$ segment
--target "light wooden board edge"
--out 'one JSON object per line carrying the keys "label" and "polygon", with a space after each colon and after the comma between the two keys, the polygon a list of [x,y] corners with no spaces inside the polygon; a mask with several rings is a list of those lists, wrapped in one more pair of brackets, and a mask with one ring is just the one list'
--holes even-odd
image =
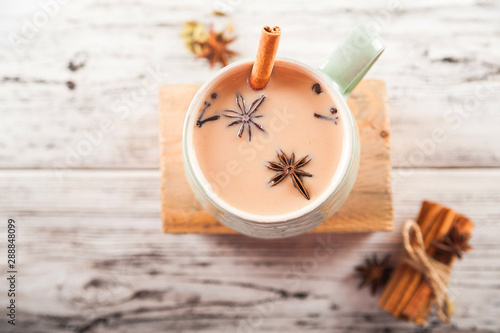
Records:
{"label": "light wooden board edge", "polygon": [[[390,123],[387,105],[387,98],[385,82],[380,80],[363,80],[349,97],[348,103],[358,123],[362,138],[362,144],[360,174],[351,195],[337,213],[311,232],[358,232],[391,231],[393,227],[393,216],[390,151]],[[180,142],[183,120],[191,99],[184,96],[194,96],[200,85],[167,85],[160,88],[160,115],[161,179],[161,188],[163,233],[184,233],[227,234],[235,232],[220,223],[202,209],[190,191],[186,192],[187,182],[183,171],[182,150]],[[350,216],[354,211],[357,215],[354,219]],[[172,109],[165,106],[166,100]],[[372,182],[377,182],[378,186],[373,186]],[[179,189],[183,189],[183,193],[179,193]],[[171,173],[176,174],[171,178]],[[174,188],[177,194],[173,193]]]}

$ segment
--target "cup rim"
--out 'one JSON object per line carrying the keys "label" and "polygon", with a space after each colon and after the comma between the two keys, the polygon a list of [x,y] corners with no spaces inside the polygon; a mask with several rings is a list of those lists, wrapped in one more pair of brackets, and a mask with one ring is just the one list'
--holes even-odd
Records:
{"label": "cup rim", "polygon": [[292,220],[302,218],[320,208],[332,198],[345,182],[354,158],[355,139],[354,134],[355,128],[354,119],[343,95],[339,92],[337,84],[323,72],[299,61],[279,57],[276,61],[284,62],[290,65],[298,67],[312,77],[318,80],[324,89],[333,97],[335,102],[343,105],[337,108],[343,121],[344,133],[343,147],[339,164],[327,189],[317,198],[305,206],[295,211],[278,215],[261,215],[245,212],[228,204],[214,193],[210,184],[199,166],[193,144],[193,134],[198,108],[216,80],[221,76],[239,67],[253,63],[254,58],[246,58],[235,62],[221,69],[201,86],[193,98],[188,109],[184,123],[182,139],[182,143],[184,162],[188,177],[192,177],[192,182],[206,199],[219,210],[225,214],[234,215],[248,222],[269,224],[286,222]]}

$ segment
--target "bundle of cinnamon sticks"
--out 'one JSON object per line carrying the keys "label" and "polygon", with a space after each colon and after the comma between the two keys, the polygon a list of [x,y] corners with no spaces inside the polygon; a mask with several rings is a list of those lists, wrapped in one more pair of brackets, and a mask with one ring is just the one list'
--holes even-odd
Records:
{"label": "bundle of cinnamon sticks", "polygon": [[[409,320],[418,324],[425,324],[435,299],[433,292],[428,280],[419,272],[407,265],[401,263],[394,272],[384,290],[379,301],[379,305],[387,311],[399,319]],[[424,201],[417,221],[423,237],[423,243],[426,251],[429,256],[451,267],[458,255],[453,253],[446,257],[437,256],[439,247],[436,243],[444,237],[449,234],[450,230],[455,227],[460,235],[470,235],[474,225],[473,222],[466,217],[436,203]],[[450,302],[445,310],[448,314],[452,314],[453,310]]]}

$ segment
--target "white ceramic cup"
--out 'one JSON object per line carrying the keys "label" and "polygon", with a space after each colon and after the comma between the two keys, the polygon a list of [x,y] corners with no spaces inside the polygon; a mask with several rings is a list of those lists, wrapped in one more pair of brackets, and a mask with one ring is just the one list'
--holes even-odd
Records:
{"label": "white ceramic cup", "polygon": [[[279,238],[295,236],[306,232],[316,227],[341,207],[349,195],[355,182],[359,167],[360,143],[357,125],[346,103],[346,97],[384,50],[384,45],[380,38],[372,32],[368,33],[363,27],[359,27],[346,38],[342,44],[326,61],[318,70],[293,60],[283,59],[276,60],[292,69],[305,73],[316,82],[333,98],[344,127],[343,147],[339,164],[329,186],[321,195],[306,206],[293,212],[275,216],[267,216],[248,213],[230,205],[216,195],[200,168],[197,159],[193,143],[193,131],[196,126],[197,116],[206,96],[221,82],[230,77],[243,66],[247,67],[253,63],[253,59],[245,59],[234,63],[222,69],[210,80],[204,83],[194,98],[188,110],[183,129],[183,150],[186,174],[193,193],[204,209],[226,226],[248,236],[260,238]],[[359,51],[346,57],[345,46],[357,47]]]}

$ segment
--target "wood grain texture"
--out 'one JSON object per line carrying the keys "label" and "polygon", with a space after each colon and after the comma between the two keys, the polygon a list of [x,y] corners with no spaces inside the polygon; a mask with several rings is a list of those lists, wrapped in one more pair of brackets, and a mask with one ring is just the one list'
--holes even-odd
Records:
{"label": "wood grain texture", "polygon": [[[282,240],[257,240],[238,235],[161,234],[159,226],[159,173],[152,171],[84,171],[73,172],[63,183],[56,183],[51,171],[18,170],[0,173],[0,211],[9,213],[19,223],[20,293],[20,325],[15,332],[222,332],[237,332],[238,326],[262,310],[265,314],[255,327],[255,332],[385,332],[497,332],[500,325],[500,268],[498,235],[500,231],[500,195],[497,185],[500,181],[500,170],[425,170],[413,169],[404,182],[395,183],[394,195],[396,231],[388,233],[309,234]],[[442,325],[433,316],[427,329],[396,321],[377,306],[377,298],[370,297],[368,290],[357,291],[358,280],[353,277],[353,267],[371,253],[392,253],[394,261],[401,245],[401,229],[404,221],[417,215],[422,198],[440,202],[474,218],[476,225],[471,243],[475,249],[455,264],[450,291],[457,307],[450,326]],[[326,259],[315,262],[315,250],[321,242],[330,243],[334,251]],[[9,332],[4,321],[0,321],[0,332]],[[6,229],[0,227],[0,239],[5,239]],[[6,285],[2,278],[0,285],[3,291]]]}
{"label": "wood grain texture", "polygon": [[[254,332],[376,333],[387,332],[423,333],[500,332],[500,249],[498,239],[500,232],[500,113],[497,108],[500,102],[500,2],[489,0],[428,0],[416,1],[360,0],[355,2],[262,0],[247,1],[155,0],[142,1],[95,0],[66,2],[18,53],[8,40],[9,33],[21,33],[24,17],[31,19],[42,10],[38,0],[5,2],[0,15],[0,220],[13,216],[19,223],[20,270],[19,321],[15,333],[110,332],[236,332],[240,321],[257,320]],[[305,272],[318,244],[317,233],[286,240],[258,241],[237,235],[161,234],[160,215],[157,91],[161,85],[202,83],[217,72],[185,50],[179,34],[186,20],[197,20],[221,28],[231,21],[238,37],[233,46],[240,53],[234,60],[254,55],[261,26],[275,23],[284,29],[278,56],[290,57],[317,67],[346,34],[359,23],[376,22],[388,48],[367,76],[386,80],[391,114],[391,135],[395,221],[395,232],[328,235],[339,247],[333,255]],[[422,199],[435,200],[471,217],[477,225],[472,242],[475,249],[454,267],[451,289],[457,309],[450,326],[441,325],[434,316],[424,329],[396,321],[379,308],[366,291],[357,292],[351,268],[369,254],[399,251],[401,225],[407,218],[415,218]],[[105,118],[115,125],[83,157],[66,160],[100,125]],[[214,17],[210,11],[221,2],[235,7],[228,17]],[[301,274],[300,284],[292,286],[282,279],[290,270]],[[85,66],[75,71],[68,70],[69,61],[86,54]],[[434,145],[428,143],[433,131],[442,127],[447,137]],[[5,304],[6,279],[0,278],[0,304]],[[0,248],[5,249],[5,225],[0,222]],[[13,331],[0,319],[0,333]],[[161,78],[152,81],[151,69]],[[0,261],[0,271],[5,272],[5,261]],[[264,311],[275,304],[273,313]],[[76,84],[69,90],[67,80]],[[451,114],[460,118],[449,122]],[[145,87],[144,79],[154,83]]]}
{"label": "wood grain texture", "polygon": [[[361,142],[361,154],[359,174],[351,194],[340,210],[311,232],[348,232],[391,231],[393,227],[393,217],[390,150],[390,130],[385,83],[380,80],[363,80],[353,91],[347,102],[358,124]],[[188,185],[183,165],[182,150],[182,131],[185,115],[191,101],[200,85],[165,85],[160,88],[159,97],[160,148],[161,152],[160,162],[162,175],[161,186],[163,232],[170,233],[203,233],[212,234],[235,233],[232,230],[220,223],[200,207]]]}
{"label": "wood grain texture", "polygon": [[[500,5],[497,1],[483,0],[477,3],[471,0],[461,0],[451,6],[449,1],[426,0],[417,2],[380,0],[339,3],[323,0],[291,4],[280,1],[239,1],[230,17],[211,16],[212,6],[218,2],[189,0],[183,2],[152,0],[145,4],[133,2],[90,0],[85,2],[72,1],[31,39],[19,55],[6,39],[1,39],[0,66],[0,116],[6,129],[5,136],[0,145],[0,168],[53,168],[59,163],[69,168],[139,168],[158,169],[159,156],[155,148],[158,140],[157,91],[161,84],[184,84],[201,83],[213,76],[218,68],[209,69],[204,59],[197,59],[185,49],[180,34],[183,22],[194,19],[221,28],[231,21],[238,36],[232,47],[240,53],[233,60],[254,56],[261,28],[271,22],[283,28],[278,56],[293,58],[317,67],[350,30],[362,22],[377,22],[388,48],[367,76],[386,80],[392,111],[392,158],[394,167],[500,167],[500,132],[484,128],[484,124],[500,123],[498,104],[500,100],[500,41],[497,37],[500,32],[498,20]],[[41,9],[35,0],[21,5],[10,4],[8,8],[0,13],[0,28],[4,37],[9,32],[20,33],[22,26],[16,19],[22,15],[29,17]],[[86,134],[96,131],[102,119],[110,119],[115,126],[90,153],[66,163],[70,151],[77,149],[80,142],[88,140]],[[434,128],[444,128],[447,137],[427,153],[422,153],[421,142],[431,138]],[[132,100],[132,95],[141,89],[150,67],[154,68],[160,78],[142,97]],[[85,66],[76,71],[70,71],[67,64],[81,53],[86,54]],[[464,117],[449,122],[443,118],[463,108],[470,103]],[[487,83],[493,92],[476,99],[476,89]],[[72,81],[77,86],[72,90],[68,89],[65,81]],[[388,10],[390,3],[396,4],[396,9]]]}

